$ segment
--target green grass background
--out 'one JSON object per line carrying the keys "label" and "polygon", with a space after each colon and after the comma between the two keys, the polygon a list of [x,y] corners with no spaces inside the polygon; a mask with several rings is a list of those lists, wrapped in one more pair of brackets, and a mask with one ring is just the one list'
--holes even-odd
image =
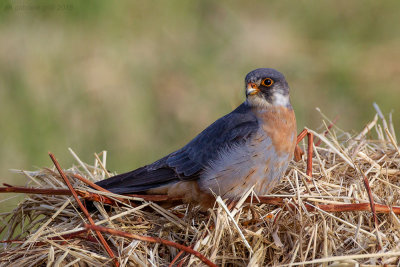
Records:
{"label": "green grass background", "polygon": [[[75,162],[66,149],[71,146],[83,161],[93,163],[93,152],[109,151],[107,168],[121,173],[153,161],[183,145],[216,119],[229,112],[244,100],[244,77],[247,72],[257,67],[273,67],[284,73],[291,87],[291,99],[297,115],[299,129],[321,125],[321,118],[314,108],[319,107],[330,117],[341,116],[338,124],[342,129],[359,131],[373,116],[372,102],[376,101],[386,114],[394,110],[395,123],[399,121],[398,107],[400,98],[400,1],[347,1],[291,1],[287,0],[265,1],[105,1],[18,1],[0,2],[0,181],[20,185],[25,184],[25,178],[8,172],[10,168],[30,170],[52,165],[46,152],[53,151],[64,168]],[[16,202],[9,201],[0,203],[0,210],[10,209]]]}

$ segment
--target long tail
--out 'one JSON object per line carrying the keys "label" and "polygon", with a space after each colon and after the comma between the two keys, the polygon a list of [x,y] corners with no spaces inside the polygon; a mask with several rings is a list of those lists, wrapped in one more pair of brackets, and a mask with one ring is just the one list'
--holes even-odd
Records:
{"label": "long tail", "polygon": [[153,170],[148,170],[147,166],[145,166],[129,172],[114,176],[96,183],[98,185],[114,193],[119,194],[139,193],[171,183],[171,182],[179,180],[178,176],[174,170],[170,168],[166,167],[161,168]]}

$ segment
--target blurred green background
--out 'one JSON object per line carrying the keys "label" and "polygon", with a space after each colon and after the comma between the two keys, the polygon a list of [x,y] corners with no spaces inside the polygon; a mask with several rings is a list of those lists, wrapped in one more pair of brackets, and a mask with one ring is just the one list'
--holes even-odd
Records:
{"label": "blurred green background", "polygon": [[[108,169],[119,172],[127,171],[153,161],[183,145],[217,118],[229,112],[244,100],[244,77],[250,70],[260,67],[273,67],[284,73],[292,89],[291,97],[297,116],[299,129],[321,125],[321,117],[314,109],[319,106],[328,117],[340,116],[338,124],[342,129],[359,131],[373,116],[372,102],[376,101],[386,114],[394,110],[395,123],[399,121],[398,106],[400,98],[400,1],[287,1],[135,1],[115,3],[111,1],[1,1],[0,9],[0,181],[23,185],[26,178],[9,172],[11,168],[29,170],[52,165],[46,152],[53,151],[64,167],[69,167],[75,162],[66,148],[71,147],[85,162],[93,163],[93,152],[108,151]],[[8,201],[0,204],[1,209],[8,209],[16,203]],[[11,195],[0,195],[2,199]]]}

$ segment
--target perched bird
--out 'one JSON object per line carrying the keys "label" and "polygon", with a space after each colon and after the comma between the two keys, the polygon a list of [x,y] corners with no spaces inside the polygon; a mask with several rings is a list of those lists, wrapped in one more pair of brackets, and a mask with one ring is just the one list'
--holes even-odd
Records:
{"label": "perched bird", "polygon": [[269,193],[280,180],[293,156],[296,143],[296,121],[294,112],[289,99],[289,86],[284,76],[279,72],[270,68],[261,68],[251,71],[245,78],[245,84],[246,100],[232,112],[219,119],[204,130],[185,146],[153,163],[129,172],[125,173],[97,182],[99,186],[118,194],[138,193],[157,194],[167,194],[172,197],[181,197],[187,202],[193,202],[205,208],[212,206],[215,201],[214,195],[219,195],[224,199],[235,200],[239,198],[253,186],[256,194],[261,195]]}

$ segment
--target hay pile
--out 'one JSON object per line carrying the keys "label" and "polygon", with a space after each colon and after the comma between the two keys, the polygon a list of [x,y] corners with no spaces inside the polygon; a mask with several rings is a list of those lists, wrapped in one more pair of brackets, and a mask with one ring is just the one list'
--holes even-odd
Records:
{"label": "hay pile", "polygon": [[[191,247],[219,266],[248,266],[293,265],[329,263],[336,266],[344,264],[351,267],[358,263],[372,265],[399,265],[400,247],[400,217],[393,211],[377,214],[378,223],[375,227],[372,211],[326,212],[317,206],[323,204],[369,203],[368,193],[363,183],[363,172],[368,179],[375,203],[390,206],[400,206],[400,152],[397,146],[392,123],[385,121],[382,115],[378,113],[382,118],[378,121],[378,115],[358,136],[334,128],[324,136],[325,127],[320,133],[314,132],[316,141],[323,140],[320,146],[314,146],[313,179],[309,183],[305,174],[306,161],[292,162],[284,178],[270,196],[284,198],[281,205],[259,204],[255,195],[252,203],[239,202],[233,210],[229,211],[220,199],[209,213],[203,213],[184,204],[166,209],[156,203],[135,198],[129,198],[135,201],[132,205],[122,204],[106,212],[102,204],[96,203],[96,212],[91,212],[92,219],[99,225],[143,236],[158,237]],[[72,196],[59,196],[30,194],[11,212],[1,215],[0,233],[3,240],[15,240],[1,244],[0,255],[0,266],[88,266],[107,266],[113,264],[103,247],[89,231],[78,235],[71,234],[84,229],[83,224],[88,222]],[[204,264],[194,255],[182,252],[171,246],[140,241],[103,233],[122,266],[168,266],[172,261],[183,266],[196,266]],[[97,158],[93,167],[78,161],[78,165],[65,171],[74,188],[113,197],[113,195],[93,190],[80,181],[72,178],[71,174],[79,174],[95,181],[106,178],[105,153],[102,160]],[[68,189],[59,174],[55,170],[44,169],[33,172],[22,172],[28,179],[30,187]],[[310,212],[309,206],[317,207]]]}

